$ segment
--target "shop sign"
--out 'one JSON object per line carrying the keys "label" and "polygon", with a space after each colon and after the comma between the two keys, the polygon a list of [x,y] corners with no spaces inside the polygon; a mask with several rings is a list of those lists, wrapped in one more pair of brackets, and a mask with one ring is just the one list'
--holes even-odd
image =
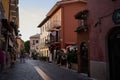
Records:
{"label": "shop sign", "polygon": [[120,24],[120,9],[118,9],[114,11],[112,17],[114,23],[116,24]]}

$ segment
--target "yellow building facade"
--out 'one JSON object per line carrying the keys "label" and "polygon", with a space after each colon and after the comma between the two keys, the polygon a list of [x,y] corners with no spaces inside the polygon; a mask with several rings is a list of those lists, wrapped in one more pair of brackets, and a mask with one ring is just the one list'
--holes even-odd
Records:
{"label": "yellow building facade", "polygon": [[17,42],[18,46],[17,50],[18,56],[19,58],[19,54],[20,54],[23,49],[24,51],[24,42],[21,38],[17,38]]}
{"label": "yellow building facade", "polygon": [[[0,3],[0,12],[1,12],[0,16],[1,14],[0,19],[0,49],[5,51],[7,52],[6,55],[16,54],[17,52],[18,45],[17,43],[17,39],[16,39],[18,36],[19,18],[19,10],[18,3],[19,5],[19,0],[1,0]],[[10,62],[12,60],[8,60],[10,64]]]}
{"label": "yellow building facade", "polygon": [[9,1],[11,0],[3,0],[1,1],[2,3],[5,14],[5,18],[7,18],[8,20],[9,16]]}

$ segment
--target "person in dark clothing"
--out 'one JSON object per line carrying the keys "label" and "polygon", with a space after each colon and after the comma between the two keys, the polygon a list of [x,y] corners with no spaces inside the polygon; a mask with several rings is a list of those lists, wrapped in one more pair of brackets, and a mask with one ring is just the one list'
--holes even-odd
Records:
{"label": "person in dark clothing", "polygon": [[0,72],[4,69],[5,59],[5,54],[3,50],[0,50]]}
{"label": "person in dark clothing", "polygon": [[21,51],[20,56],[20,62],[23,63],[25,62],[25,58],[24,60],[25,56],[25,55],[23,51]]}

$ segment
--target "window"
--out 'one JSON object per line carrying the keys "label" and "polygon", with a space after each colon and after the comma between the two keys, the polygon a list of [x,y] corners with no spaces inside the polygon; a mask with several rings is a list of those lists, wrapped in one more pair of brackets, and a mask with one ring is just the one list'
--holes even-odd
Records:
{"label": "window", "polygon": [[38,49],[38,47],[36,46],[37,51]]}
{"label": "window", "polygon": [[59,23],[59,14],[57,14],[56,17],[56,24],[58,27]]}
{"label": "window", "polygon": [[37,43],[40,41],[36,40],[36,44]]}
{"label": "window", "polygon": [[33,45],[35,45],[35,40],[33,40]]}

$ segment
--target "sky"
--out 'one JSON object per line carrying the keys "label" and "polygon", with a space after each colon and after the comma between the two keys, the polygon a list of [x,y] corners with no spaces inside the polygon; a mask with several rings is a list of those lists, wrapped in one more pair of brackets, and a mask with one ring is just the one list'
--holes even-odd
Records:
{"label": "sky", "polygon": [[34,35],[38,33],[40,33],[40,28],[37,27],[46,16],[46,15],[49,11],[55,4],[57,1],[61,1],[59,0],[19,0],[19,6],[18,4],[19,8],[19,30],[20,30],[19,34],[23,35],[21,37],[21,39],[25,41],[29,40],[29,37]]}

